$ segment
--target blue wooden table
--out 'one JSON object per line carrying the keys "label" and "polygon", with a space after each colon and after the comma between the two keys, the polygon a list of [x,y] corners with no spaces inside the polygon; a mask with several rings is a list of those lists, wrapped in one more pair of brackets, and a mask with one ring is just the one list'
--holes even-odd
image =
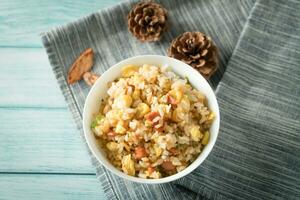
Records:
{"label": "blue wooden table", "polygon": [[94,170],[90,162],[87,152],[68,110],[66,104],[58,87],[39,37],[40,33],[58,25],[66,23],[103,8],[115,4],[121,0],[48,0],[0,0],[0,7],[0,137],[0,199],[105,199],[100,183],[96,179]]}

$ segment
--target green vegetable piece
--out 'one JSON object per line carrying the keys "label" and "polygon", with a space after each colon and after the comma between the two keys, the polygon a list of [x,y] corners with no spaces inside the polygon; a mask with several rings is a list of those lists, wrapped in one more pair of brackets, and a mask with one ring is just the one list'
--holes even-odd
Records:
{"label": "green vegetable piece", "polygon": [[98,114],[92,122],[91,124],[91,128],[93,129],[101,123],[105,117],[101,114]]}
{"label": "green vegetable piece", "polygon": [[91,124],[91,128],[94,129],[98,124],[96,120],[93,120]]}
{"label": "green vegetable piece", "polygon": [[188,85],[190,82],[187,76],[184,77],[184,78],[187,82]]}
{"label": "green vegetable piece", "polygon": [[98,114],[95,119],[96,120],[99,122],[101,122],[104,118],[104,117],[102,114]]}

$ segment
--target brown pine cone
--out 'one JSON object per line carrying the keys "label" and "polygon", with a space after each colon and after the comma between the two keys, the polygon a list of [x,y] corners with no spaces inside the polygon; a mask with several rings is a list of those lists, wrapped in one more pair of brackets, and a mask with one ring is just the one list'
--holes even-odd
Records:
{"label": "brown pine cone", "polygon": [[209,37],[204,34],[200,32],[186,32],[181,35],[173,40],[168,50],[168,56],[175,58],[184,62],[190,65],[200,72],[208,80],[212,74],[217,70],[218,58],[218,54],[217,49],[213,42]]}
{"label": "brown pine cone", "polygon": [[163,33],[166,29],[167,15],[167,11],[165,8],[158,4],[151,1],[147,1],[145,2],[141,2],[135,5],[127,16],[128,24],[129,31],[138,39],[143,42],[150,41],[159,41]]}

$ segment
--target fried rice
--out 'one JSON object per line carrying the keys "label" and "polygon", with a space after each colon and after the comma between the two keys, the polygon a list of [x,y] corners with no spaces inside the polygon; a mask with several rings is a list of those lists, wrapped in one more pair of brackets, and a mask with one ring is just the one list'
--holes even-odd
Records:
{"label": "fried rice", "polygon": [[101,147],[106,153],[108,160],[118,169],[129,175],[144,178],[153,178],[155,179],[169,176],[181,171],[190,165],[198,156],[208,142],[210,133],[209,130],[214,118],[214,113],[209,110],[206,97],[201,92],[194,89],[186,78],[181,78],[165,66],[161,67],[144,64],[141,66],[129,65],[122,68],[122,76],[109,84],[106,98],[102,100],[99,113],[96,114],[91,126],[91,128],[98,140]]}

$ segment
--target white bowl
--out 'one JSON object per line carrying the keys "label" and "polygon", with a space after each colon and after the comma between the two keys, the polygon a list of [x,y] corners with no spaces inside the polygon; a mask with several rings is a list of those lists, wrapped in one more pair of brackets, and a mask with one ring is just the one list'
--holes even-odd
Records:
{"label": "white bowl", "polygon": [[[164,183],[176,180],[188,174],[198,167],[205,159],[211,151],[216,141],[218,134],[220,120],[219,107],[214,92],[206,80],[194,69],[188,65],[178,60],[169,57],[156,55],[143,55],[126,59],[114,65],[101,75],[91,89],[86,99],[83,112],[83,127],[86,140],[90,149],[99,162],[116,175],[127,180],[141,183],[154,184]],[[148,64],[159,66],[168,65],[170,69],[180,76],[183,77],[187,77],[192,86],[203,93],[207,97],[209,109],[213,111],[216,115],[210,130],[210,137],[208,143],[195,161],[188,166],[187,168],[180,172],[170,176],[158,179],[147,179],[130,176],[120,171],[111,164],[97,143],[94,135],[90,128],[93,119],[93,115],[96,114],[99,109],[101,99],[107,95],[107,89],[108,91],[107,83],[121,76],[121,69],[123,65],[133,64],[137,65]]]}

